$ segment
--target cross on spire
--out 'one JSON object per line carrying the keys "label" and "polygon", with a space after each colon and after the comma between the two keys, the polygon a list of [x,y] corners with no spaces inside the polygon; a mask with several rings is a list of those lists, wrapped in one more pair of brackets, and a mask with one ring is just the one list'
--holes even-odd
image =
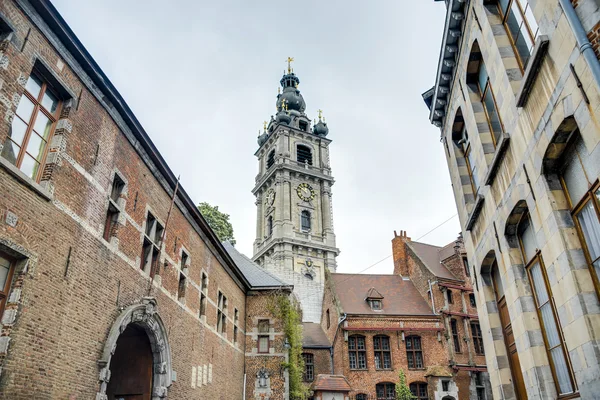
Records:
{"label": "cross on spire", "polygon": [[288,74],[292,72],[291,66],[291,62],[295,61],[293,57],[288,57],[286,61],[287,61],[288,65]]}

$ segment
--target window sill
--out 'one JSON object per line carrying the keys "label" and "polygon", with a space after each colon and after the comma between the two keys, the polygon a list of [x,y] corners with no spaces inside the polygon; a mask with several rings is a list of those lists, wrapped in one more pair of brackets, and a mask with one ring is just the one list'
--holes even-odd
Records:
{"label": "window sill", "polygon": [[350,368],[350,371],[359,371],[357,372],[364,371],[368,371],[368,370],[367,368],[361,369],[356,369]]}
{"label": "window sill", "polygon": [[7,172],[33,191],[43,198],[48,201],[53,201],[53,195],[49,192],[46,189],[26,175],[14,165],[4,158],[0,156],[0,167],[3,167]]}
{"label": "window sill", "polygon": [[466,228],[464,228],[468,231],[470,231],[475,223],[480,213],[483,206],[484,201],[484,197],[482,195],[478,195],[475,205],[471,214],[467,219]]}
{"label": "window sill", "polygon": [[540,35],[537,39],[528,64],[523,76],[521,86],[517,94],[516,99],[517,107],[524,107],[526,103],[543,61],[548,50],[549,38],[545,35]]}
{"label": "window sill", "polygon": [[484,183],[488,186],[492,184],[498,171],[500,164],[503,159],[508,147],[510,140],[510,135],[507,133],[503,133],[500,141],[497,146],[495,154],[489,167],[488,172],[485,178]]}

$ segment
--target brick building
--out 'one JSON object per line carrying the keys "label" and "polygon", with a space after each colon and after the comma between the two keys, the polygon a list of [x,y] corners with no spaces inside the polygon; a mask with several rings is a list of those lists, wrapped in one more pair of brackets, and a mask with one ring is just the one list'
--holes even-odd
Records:
{"label": "brick building", "polygon": [[190,399],[194,398],[235,399],[282,399],[287,393],[287,372],[281,366],[286,357],[285,335],[280,321],[269,312],[268,302],[276,296],[289,296],[293,288],[241,257],[231,246],[221,244],[175,177],[128,106],[49,1],[14,0],[0,3],[0,254],[0,309],[2,329],[0,336],[0,397],[10,399]]}
{"label": "brick building", "polygon": [[600,65],[598,58],[600,7],[596,0],[478,1],[446,0],[447,13],[435,85],[422,96],[430,109],[430,122],[439,127],[452,182],[478,307],[488,370],[495,398],[514,399],[597,398],[600,390],[600,306],[599,299],[600,212],[599,189],[600,163]]}

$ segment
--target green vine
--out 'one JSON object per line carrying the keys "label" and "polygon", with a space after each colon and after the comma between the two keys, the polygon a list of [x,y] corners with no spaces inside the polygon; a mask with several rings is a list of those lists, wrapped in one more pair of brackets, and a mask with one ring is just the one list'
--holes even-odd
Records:
{"label": "green vine", "polygon": [[412,400],[416,398],[411,392],[409,387],[406,382],[406,377],[402,369],[400,369],[399,374],[399,381],[396,385],[396,399],[401,400]]}
{"label": "green vine", "polygon": [[291,302],[289,295],[278,294],[273,297],[273,303],[271,307],[272,314],[282,322],[284,333],[290,347],[288,352],[289,356],[287,363],[282,363],[282,366],[288,370],[289,380],[289,398],[293,400],[307,398],[310,391],[308,387],[303,383],[304,365],[302,354],[303,350],[302,345],[302,332],[301,313],[299,305],[295,302]]}

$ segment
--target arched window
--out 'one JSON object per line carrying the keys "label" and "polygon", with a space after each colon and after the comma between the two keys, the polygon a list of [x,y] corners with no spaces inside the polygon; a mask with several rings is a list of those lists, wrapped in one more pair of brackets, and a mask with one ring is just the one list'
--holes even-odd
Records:
{"label": "arched window", "polygon": [[447,300],[449,304],[453,304],[453,294],[451,290],[449,289],[447,289],[446,292]]}
{"label": "arched window", "polygon": [[307,164],[312,166],[313,164],[312,155],[312,151],[310,147],[303,145],[298,145],[297,148],[297,162],[300,164]]}
{"label": "arched window", "polygon": [[385,382],[376,384],[376,388],[377,400],[383,400],[396,399],[395,383]]}
{"label": "arched window", "polygon": [[419,400],[428,400],[428,395],[427,384],[423,382],[415,382],[410,384],[410,389],[412,394]]}
{"label": "arched window", "polygon": [[459,334],[458,329],[458,325],[457,321],[454,317],[450,322],[451,322],[451,331],[453,340],[454,348],[454,349],[456,353],[460,353],[461,351]]}
{"label": "arched window", "polygon": [[552,291],[549,285],[545,267],[536,242],[536,237],[528,211],[526,209],[517,225],[517,235],[523,260],[528,275],[541,325],[550,364],[559,395],[565,395],[575,392],[575,384],[569,356],[567,351],[561,326],[558,321],[558,314],[552,299]]}
{"label": "arched window", "polygon": [[421,340],[420,336],[410,336],[405,339],[408,365],[408,369],[421,369],[424,367],[422,351]]}
{"label": "arched window", "polygon": [[[477,40],[473,44],[467,68],[467,83],[479,97],[478,101],[482,103],[485,113],[491,135],[492,143],[495,149],[502,136],[503,127],[496,102],[493,89],[491,84],[486,66],[482,58],[482,56]],[[480,134],[485,133],[480,130]]]}
{"label": "arched window", "polygon": [[389,337],[384,335],[378,335],[373,338],[374,357],[376,369],[391,369],[391,350]]}
{"label": "arched window", "polygon": [[479,187],[479,182],[477,174],[478,171],[475,156],[469,137],[461,109],[459,109],[456,114],[452,130],[452,140],[457,147],[464,158],[464,163],[466,167],[470,185],[473,194],[477,194]]}
{"label": "arched window", "polygon": [[274,217],[270,216],[267,219],[267,236],[270,237],[273,233],[273,218]]}
{"label": "arched window", "polygon": [[514,50],[517,60],[522,71],[524,71],[533,49],[539,30],[538,25],[534,17],[532,9],[527,0],[495,0],[493,1],[487,0],[486,3],[491,4],[495,3],[498,8],[504,26],[508,34],[508,37]]}
{"label": "arched window", "polygon": [[349,363],[350,369],[367,369],[366,358],[366,352],[365,337],[358,335],[353,335],[348,338]]}
{"label": "arched window", "polygon": [[271,168],[271,166],[273,166],[275,162],[275,150],[271,150],[273,151],[269,152],[267,159],[267,169]]}
{"label": "arched window", "polygon": [[305,368],[304,369],[304,373],[303,378],[305,382],[312,382],[314,379],[314,358],[312,353],[303,353],[302,355],[304,363]]}
{"label": "arched window", "polygon": [[356,394],[355,399],[356,400],[368,400],[368,398],[367,394],[361,393],[360,394]]}
{"label": "arched window", "polygon": [[304,209],[301,213],[301,230],[307,232],[311,230],[311,215],[309,211],[305,210]]}

